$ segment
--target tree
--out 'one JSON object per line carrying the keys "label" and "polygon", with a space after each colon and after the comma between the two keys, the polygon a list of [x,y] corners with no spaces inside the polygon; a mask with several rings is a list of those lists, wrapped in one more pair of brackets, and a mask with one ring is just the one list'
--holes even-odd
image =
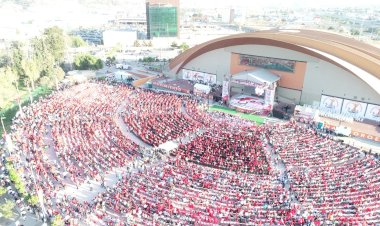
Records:
{"label": "tree", "polygon": [[7,189],[5,187],[1,186],[0,187],[0,196],[2,196],[7,193]]}
{"label": "tree", "polygon": [[5,203],[0,205],[0,212],[2,216],[8,219],[12,218],[14,214],[13,211],[14,206],[15,208],[15,203],[9,200],[8,199]]}
{"label": "tree", "polygon": [[54,59],[55,62],[59,64],[63,61],[65,49],[66,49],[65,37],[64,33],[62,29],[56,26],[53,27],[45,29],[44,34],[44,39],[47,50],[53,55]]}
{"label": "tree", "polygon": [[74,68],[77,70],[97,70],[102,68],[103,66],[103,64],[101,60],[97,58],[92,55],[88,54],[78,54],[80,55],[76,55],[74,61]]}
{"label": "tree", "polygon": [[30,83],[33,91],[35,88],[35,83],[40,77],[40,68],[35,59],[24,59],[22,62],[22,67],[24,71],[26,77],[28,81]]}
{"label": "tree", "polygon": [[178,45],[174,40],[171,45],[172,48],[178,48]]}
{"label": "tree", "polygon": [[189,49],[189,45],[184,42],[185,43],[183,43],[178,47],[183,51],[187,51],[185,50]]}
{"label": "tree", "polygon": [[11,45],[11,50],[12,54],[11,59],[11,63],[13,71],[15,71],[19,77],[23,77],[25,73],[22,66],[22,62],[24,57],[23,50],[22,50],[24,46],[22,45],[24,44],[18,41],[14,41]]}
{"label": "tree", "polygon": [[355,35],[355,36],[360,34],[359,30],[357,29],[351,29],[350,31],[351,35]]}
{"label": "tree", "polygon": [[109,65],[114,65],[116,62],[116,60],[115,56],[110,57],[109,55],[106,59],[106,65],[111,66]]}
{"label": "tree", "polygon": [[141,46],[138,40],[135,40],[134,44],[132,45],[135,47],[140,47]]}
{"label": "tree", "polygon": [[71,47],[76,48],[87,46],[87,42],[83,40],[80,36],[70,36],[71,46]]}
{"label": "tree", "polygon": [[6,54],[4,54],[0,56],[0,68],[8,66],[11,66],[12,60],[10,56]]}

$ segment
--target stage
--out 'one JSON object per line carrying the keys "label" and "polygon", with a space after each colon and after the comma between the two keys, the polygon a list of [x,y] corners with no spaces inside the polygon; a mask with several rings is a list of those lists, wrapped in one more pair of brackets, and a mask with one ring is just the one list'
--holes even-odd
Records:
{"label": "stage", "polygon": [[271,106],[269,105],[265,105],[265,103],[264,98],[254,97],[256,96],[250,96],[243,94],[239,94],[232,96],[229,102],[230,107],[238,111],[248,113],[252,113],[261,115],[265,115],[269,114],[271,110]]}

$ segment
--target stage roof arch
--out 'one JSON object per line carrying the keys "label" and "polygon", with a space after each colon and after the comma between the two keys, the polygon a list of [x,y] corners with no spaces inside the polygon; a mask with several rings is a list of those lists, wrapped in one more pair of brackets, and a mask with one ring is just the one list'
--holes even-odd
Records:
{"label": "stage roof arch", "polygon": [[365,43],[358,41],[354,39],[331,33],[312,30],[268,30],[262,31],[232,35],[212,40],[193,47],[178,56],[170,61],[169,66],[170,70],[176,74],[189,62],[195,58],[205,53],[218,49],[232,46],[252,44],[253,45],[265,45],[278,47],[296,51],[312,56],[331,63],[348,71],[355,75],[366,83],[380,95],[380,49]]}

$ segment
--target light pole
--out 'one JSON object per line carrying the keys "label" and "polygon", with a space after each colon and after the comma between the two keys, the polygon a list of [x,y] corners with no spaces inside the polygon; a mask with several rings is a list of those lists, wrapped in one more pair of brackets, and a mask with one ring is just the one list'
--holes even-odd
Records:
{"label": "light pole", "polygon": [[6,131],[3,120],[4,119],[6,118],[1,116],[0,118],[3,130],[3,134],[7,135],[6,134]]}

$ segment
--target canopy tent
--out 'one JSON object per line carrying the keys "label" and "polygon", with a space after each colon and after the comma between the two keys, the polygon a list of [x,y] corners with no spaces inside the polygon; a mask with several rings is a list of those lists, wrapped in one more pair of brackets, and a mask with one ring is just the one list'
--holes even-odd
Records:
{"label": "canopy tent", "polygon": [[245,83],[246,85],[253,84],[258,84],[262,85],[266,84],[268,85],[273,83],[279,80],[281,78],[276,74],[275,74],[268,70],[260,68],[256,68],[258,69],[247,71],[243,71],[236,74],[232,76],[232,78],[231,82],[238,83]]}
{"label": "canopy tent", "polygon": [[210,86],[197,83],[197,84],[194,85],[194,92],[199,92],[207,94],[209,94],[211,90],[211,87]]}

